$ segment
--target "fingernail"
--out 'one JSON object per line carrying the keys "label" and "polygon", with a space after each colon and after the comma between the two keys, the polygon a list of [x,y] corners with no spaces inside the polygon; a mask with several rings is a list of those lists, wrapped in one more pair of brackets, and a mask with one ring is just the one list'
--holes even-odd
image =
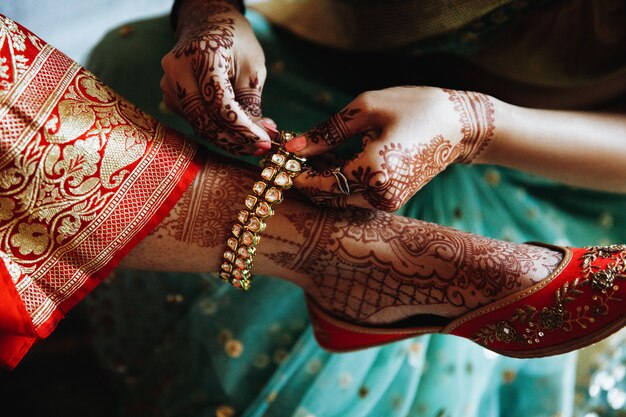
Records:
{"label": "fingernail", "polygon": [[277,128],[271,125],[270,125],[263,123],[262,123],[264,128],[270,131],[274,132],[278,132]]}
{"label": "fingernail", "polygon": [[268,118],[263,118],[261,122],[265,127],[271,130],[275,130],[277,129],[277,125],[272,119]]}
{"label": "fingernail", "polygon": [[267,123],[264,119],[260,121],[260,122],[263,128],[267,131],[268,131],[269,135],[274,139],[279,136],[279,133],[277,129],[275,124],[271,123]]}
{"label": "fingernail", "polygon": [[296,152],[300,151],[306,147],[307,143],[306,136],[302,135],[298,136],[291,140],[285,143],[285,149],[289,152]]}
{"label": "fingernail", "polygon": [[262,122],[261,123],[264,128],[273,132],[278,132],[275,124],[266,122],[266,120],[264,119],[260,121]]}

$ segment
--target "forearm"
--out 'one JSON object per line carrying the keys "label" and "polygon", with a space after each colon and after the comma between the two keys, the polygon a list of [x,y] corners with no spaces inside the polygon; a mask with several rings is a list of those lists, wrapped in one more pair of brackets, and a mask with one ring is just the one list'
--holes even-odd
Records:
{"label": "forearm", "polygon": [[562,111],[523,108],[494,100],[496,135],[489,145],[473,162],[478,163],[495,164],[520,170],[550,178],[573,186],[622,193],[626,192],[626,113]]}

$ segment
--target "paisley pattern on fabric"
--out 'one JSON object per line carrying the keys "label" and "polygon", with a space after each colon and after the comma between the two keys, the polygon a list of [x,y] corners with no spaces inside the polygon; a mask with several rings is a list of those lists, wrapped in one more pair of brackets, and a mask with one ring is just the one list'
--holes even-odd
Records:
{"label": "paisley pattern on fabric", "polygon": [[165,215],[197,172],[198,164],[194,162],[197,147],[123,99],[81,66],[13,21],[0,15],[0,259],[5,265],[39,336],[46,337],[70,308],[83,298],[138,241]]}

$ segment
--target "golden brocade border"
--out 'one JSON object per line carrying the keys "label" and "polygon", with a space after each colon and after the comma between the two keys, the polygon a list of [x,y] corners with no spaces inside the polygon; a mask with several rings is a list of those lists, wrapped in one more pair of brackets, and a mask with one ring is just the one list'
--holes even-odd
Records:
{"label": "golden brocade border", "polygon": [[11,86],[9,90],[3,92],[0,96],[0,118],[4,117],[7,112],[13,107],[18,100],[20,96],[32,82],[33,78],[40,73],[41,69],[49,58],[51,54],[56,50],[47,44],[35,58],[31,66],[29,66],[22,76],[17,79]]}
{"label": "golden brocade border", "polygon": [[[0,253],[22,272],[13,282],[40,336],[46,337],[61,317],[98,282],[95,278],[119,259],[121,252],[129,250],[155,219],[155,214],[172,204],[172,197],[195,171],[197,146],[124,100],[88,71],[54,48],[42,43],[32,34],[0,15],[0,57],[20,70],[4,70],[4,82],[0,96]],[[16,43],[10,48],[1,48],[10,41]],[[19,52],[19,56],[4,56]]]}
{"label": "golden brocade border", "polygon": [[[45,274],[37,273],[38,279],[20,293],[25,302],[27,310],[32,316],[36,328],[47,319],[57,306],[68,299],[90,279],[91,275],[110,262],[117,251],[131,242],[137,232],[141,230],[151,219],[155,209],[161,206],[176,186],[186,171],[195,154],[196,148],[193,144],[183,141],[171,134],[163,135],[163,128],[159,124],[157,143],[144,161],[143,167],[135,169],[134,176],[118,193],[119,201],[110,207],[100,216],[102,221],[69,247],[62,247],[44,264]],[[40,281],[60,283],[59,287],[49,294],[44,302],[30,306],[26,301],[37,297]],[[103,231],[108,235],[116,235],[113,240],[102,237]],[[152,190],[151,194],[146,195],[144,190]],[[142,205],[137,203],[143,199]],[[130,213],[134,207],[135,213]]]}
{"label": "golden brocade border", "polygon": [[12,102],[7,102],[8,111],[0,121],[0,136],[2,140],[0,144],[0,168],[11,162],[14,158],[22,152],[32,137],[41,126],[42,122],[57,104],[73,79],[80,70],[80,66],[58,50],[53,49],[45,60],[41,61],[41,66],[28,71],[26,75],[32,75],[27,85],[20,78],[15,84],[15,88],[21,90],[21,94],[15,96]]}

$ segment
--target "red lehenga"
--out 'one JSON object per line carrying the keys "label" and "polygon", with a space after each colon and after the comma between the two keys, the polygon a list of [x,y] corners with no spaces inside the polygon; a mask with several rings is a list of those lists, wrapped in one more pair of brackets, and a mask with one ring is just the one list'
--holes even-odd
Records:
{"label": "red lehenga", "polygon": [[10,369],[15,367],[37,340],[48,336],[66,313],[89,293],[133,247],[167,214],[198,171],[199,163],[196,146],[133,106],[104,85],[88,71],[20,25],[0,14],[0,365]]}

